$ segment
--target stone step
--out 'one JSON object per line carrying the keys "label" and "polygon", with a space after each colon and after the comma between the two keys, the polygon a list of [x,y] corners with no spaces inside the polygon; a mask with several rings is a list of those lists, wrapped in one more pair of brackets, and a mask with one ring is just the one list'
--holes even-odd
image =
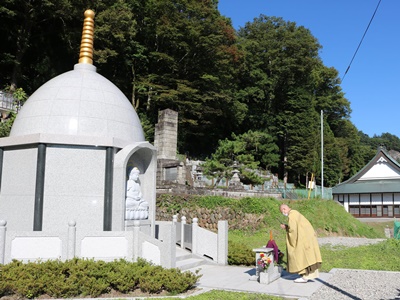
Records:
{"label": "stone step", "polygon": [[183,271],[191,269],[202,265],[206,264],[206,262],[204,259],[198,258],[188,258],[190,259],[179,260],[181,261],[176,261],[176,268],[178,268]]}
{"label": "stone step", "polygon": [[189,251],[178,247],[176,249],[176,268],[178,268],[183,271],[186,270],[193,268],[206,264],[215,264],[217,263],[205,257],[201,257],[193,254]]}
{"label": "stone step", "polygon": [[186,250],[182,249],[178,247],[176,249],[176,261],[179,261],[187,259],[192,258],[192,253]]}

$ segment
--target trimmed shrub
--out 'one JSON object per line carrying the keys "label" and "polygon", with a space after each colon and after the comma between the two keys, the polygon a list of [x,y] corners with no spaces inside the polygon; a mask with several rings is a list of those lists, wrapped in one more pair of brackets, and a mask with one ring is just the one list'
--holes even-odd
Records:
{"label": "trimmed shrub", "polygon": [[122,260],[108,262],[74,258],[74,259],[63,262],[57,260],[53,261],[23,263],[15,260],[6,265],[0,266],[0,296],[15,295],[22,298],[36,298],[46,294],[51,297],[58,298],[87,297],[96,297],[109,292],[113,289],[118,292],[125,293],[139,289],[144,292],[157,294],[165,290],[169,293],[182,293],[193,287],[201,276],[188,272],[183,273],[177,269],[165,269],[160,266],[156,266],[142,259],[135,263]]}
{"label": "trimmed shrub", "polygon": [[255,264],[255,255],[251,248],[249,248],[246,244],[229,241],[228,244],[228,264],[231,265],[242,265],[251,266]]}

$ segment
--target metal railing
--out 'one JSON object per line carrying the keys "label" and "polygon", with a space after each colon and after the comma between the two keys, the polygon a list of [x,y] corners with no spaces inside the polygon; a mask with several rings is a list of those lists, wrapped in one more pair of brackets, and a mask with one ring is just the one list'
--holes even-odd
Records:
{"label": "metal railing", "polygon": [[11,93],[0,91],[0,109],[4,110],[13,111],[18,111],[20,106],[17,100],[13,97]]}

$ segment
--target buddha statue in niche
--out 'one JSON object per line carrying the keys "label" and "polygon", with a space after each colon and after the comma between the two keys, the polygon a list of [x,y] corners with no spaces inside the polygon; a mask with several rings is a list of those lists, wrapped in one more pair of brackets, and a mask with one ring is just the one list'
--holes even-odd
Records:
{"label": "buddha statue in niche", "polygon": [[149,203],[143,199],[143,195],[141,191],[141,187],[139,177],[140,172],[138,168],[134,167],[130,172],[128,182],[127,180],[126,201],[126,211],[125,220],[143,220],[148,219]]}

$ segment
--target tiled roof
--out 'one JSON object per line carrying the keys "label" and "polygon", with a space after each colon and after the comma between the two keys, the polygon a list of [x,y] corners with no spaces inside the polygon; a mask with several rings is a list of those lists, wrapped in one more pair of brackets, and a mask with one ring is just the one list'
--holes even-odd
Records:
{"label": "tiled roof", "polygon": [[334,194],[372,193],[393,192],[400,192],[400,164],[390,156],[386,150],[382,147],[380,147],[375,155],[368,164],[363,167],[360,171],[348,180],[333,187],[332,192]]}

